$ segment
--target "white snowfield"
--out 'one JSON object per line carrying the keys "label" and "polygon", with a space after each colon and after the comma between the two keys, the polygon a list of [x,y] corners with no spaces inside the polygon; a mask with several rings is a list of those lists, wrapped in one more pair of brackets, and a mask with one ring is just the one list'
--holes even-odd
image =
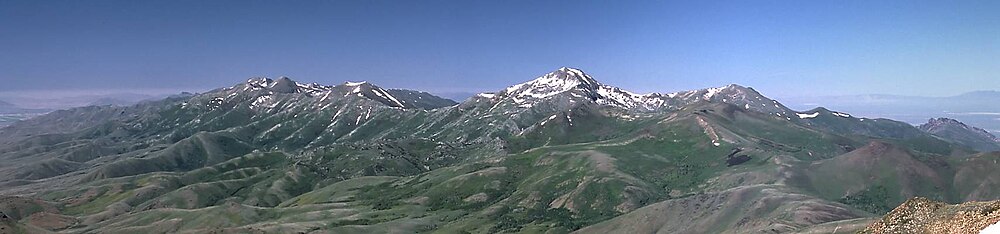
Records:
{"label": "white snowfield", "polygon": [[819,112],[815,112],[815,113],[808,114],[802,113],[796,113],[797,116],[801,119],[806,119],[818,117],[820,113]]}
{"label": "white snowfield", "polygon": [[362,81],[356,82],[348,81],[344,83],[346,84],[344,85],[351,86],[357,86],[367,83],[367,81]]}
{"label": "white snowfield", "polygon": [[837,112],[832,112],[833,115],[840,117],[846,118],[850,118],[852,116],[850,115],[845,113]]}

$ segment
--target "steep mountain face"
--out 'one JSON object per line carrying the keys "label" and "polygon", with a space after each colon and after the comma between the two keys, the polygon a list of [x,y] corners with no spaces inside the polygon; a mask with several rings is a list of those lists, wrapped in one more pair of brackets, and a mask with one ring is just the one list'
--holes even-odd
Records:
{"label": "steep mountain face", "polygon": [[697,232],[794,232],[833,225],[846,220],[867,220],[912,196],[939,197],[952,203],[973,199],[999,199],[993,188],[997,174],[996,154],[977,154],[906,124],[884,119],[865,119],[823,109],[797,113],[749,88],[736,85],[667,94],[636,94],[599,82],[579,69],[563,68],[493,93],[481,93],[459,104],[417,91],[384,89],[364,81],[331,86],[299,83],[287,78],[255,78],[233,86],[124,107],[105,106],[72,109],[53,113],[0,130],[0,193],[13,199],[36,198],[49,209],[29,209],[10,220],[11,227],[78,233],[99,232],[293,232],[376,233],[404,230],[410,232],[624,232],[628,231]]}
{"label": "steep mountain face", "polygon": [[1000,150],[1000,139],[983,129],[967,125],[954,119],[946,118],[931,119],[926,123],[918,126],[919,129],[951,142],[971,147],[977,150],[984,151],[996,151]]}

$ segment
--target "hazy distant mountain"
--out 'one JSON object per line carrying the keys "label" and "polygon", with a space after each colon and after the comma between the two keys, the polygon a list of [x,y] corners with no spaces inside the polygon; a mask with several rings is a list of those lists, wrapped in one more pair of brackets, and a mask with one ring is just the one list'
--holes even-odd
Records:
{"label": "hazy distant mountain", "polygon": [[141,101],[163,98],[167,95],[152,95],[128,93],[92,94],[79,93],[75,92],[67,93],[62,93],[58,91],[47,92],[39,91],[37,92],[19,93],[15,94],[9,93],[0,93],[0,98],[10,103],[14,103],[19,106],[28,109],[38,109],[51,110],[64,109],[94,105],[114,105],[125,106],[135,104]]}
{"label": "hazy distant mountain", "polygon": [[0,108],[15,108],[16,106],[10,103],[2,101],[0,101]]}
{"label": "hazy distant mountain", "polygon": [[633,233],[806,232],[854,221],[857,230],[913,196],[935,197],[948,202],[1000,199],[995,178],[1000,170],[995,154],[978,153],[952,140],[891,119],[866,118],[823,107],[798,112],[754,90],[737,84],[682,92],[638,94],[602,83],[578,69],[565,67],[493,92],[479,93],[458,103],[419,91],[384,89],[368,82],[347,82],[337,85],[301,83],[288,78],[258,78],[202,93],[181,95],[124,106],[103,105],[60,110],[0,129],[0,201],[10,201],[0,208],[16,227],[78,233],[101,232],[305,232],[362,233],[403,232],[487,233],[526,232]]}
{"label": "hazy distant mountain", "polygon": [[0,113],[21,113],[27,110],[29,110],[13,104],[0,100]]}
{"label": "hazy distant mountain", "polygon": [[48,111],[43,109],[33,109],[23,108],[19,106],[0,100],[0,128],[7,126],[15,122],[30,118],[36,116],[40,115]]}
{"label": "hazy distant mountain", "polygon": [[1000,91],[978,91],[950,97],[927,97],[884,95],[861,95],[818,97],[794,97],[782,99],[791,106],[795,108],[806,109],[818,106],[822,106],[847,112],[860,116],[889,118],[904,121],[915,125],[924,123],[928,119],[942,117],[956,119],[969,124],[980,127],[995,134],[1000,134],[1000,104]]}
{"label": "hazy distant mountain", "polygon": [[91,102],[85,105],[90,106],[101,106],[105,105],[124,106],[132,105],[138,103],[138,101],[129,100],[125,100],[113,98],[107,97],[109,98],[100,98]]}
{"label": "hazy distant mountain", "polygon": [[22,109],[16,105],[4,101],[0,101],[0,112],[8,112],[11,110],[17,110]]}

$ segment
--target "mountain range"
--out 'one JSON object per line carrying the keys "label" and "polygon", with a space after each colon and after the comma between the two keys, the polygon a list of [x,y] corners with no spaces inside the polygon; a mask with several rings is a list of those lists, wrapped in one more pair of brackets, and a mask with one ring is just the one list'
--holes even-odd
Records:
{"label": "mountain range", "polygon": [[996,105],[1000,100],[1000,91],[976,91],[953,96],[939,97],[908,96],[894,95],[881,95],[875,94],[865,95],[799,97],[792,97],[782,98],[788,105],[797,108],[812,108],[821,105],[828,108],[850,112],[860,116],[888,118],[917,125],[925,123],[929,119],[943,117],[960,120],[965,123],[977,126],[994,134],[1000,134],[1000,105]]}
{"label": "mountain range", "polygon": [[0,93],[0,127],[4,127],[12,124],[15,122],[39,116],[54,110],[76,108],[74,107],[97,106],[111,105],[114,106],[128,106],[133,105],[143,100],[156,99],[156,96],[137,94],[123,93],[101,94],[59,94],[44,92],[25,92],[23,93]]}
{"label": "mountain range", "polygon": [[638,94],[601,83],[579,69],[563,67],[529,81],[471,97],[459,103],[419,91],[383,88],[367,82],[347,82],[333,86],[297,82],[287,78],[253,78],[238,84],[198,94],[178,95],[128,106],[92,106],[56,111],[0,129],[0,227],[25,231],[90,232],[169,232],[496,233],[635,233],[844,232],[860,230],[911,197],[920,196],[948,202],[1000,200],[1000,154],[991,151],[1000,144],[990,133],[950,119],[936,119],[920,127],[889,119],[859,117],[821,107],[797,112],[749,87],[735,85],[671,93]]}

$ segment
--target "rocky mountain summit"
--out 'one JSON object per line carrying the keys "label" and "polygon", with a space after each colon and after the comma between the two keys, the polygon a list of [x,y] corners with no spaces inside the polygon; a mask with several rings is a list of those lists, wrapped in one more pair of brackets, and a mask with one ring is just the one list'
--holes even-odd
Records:
{"label": "rocky mountain summit", "polygon": [[955,142],[965,144],[978,150],[985,151],[996,151],[1000,150],[1000,138],[999,138],[985,130],[977,127],[967,125],[957,120],[948,118],[937,118],[928,120],[928,122],[917,127],[938,137]]}

